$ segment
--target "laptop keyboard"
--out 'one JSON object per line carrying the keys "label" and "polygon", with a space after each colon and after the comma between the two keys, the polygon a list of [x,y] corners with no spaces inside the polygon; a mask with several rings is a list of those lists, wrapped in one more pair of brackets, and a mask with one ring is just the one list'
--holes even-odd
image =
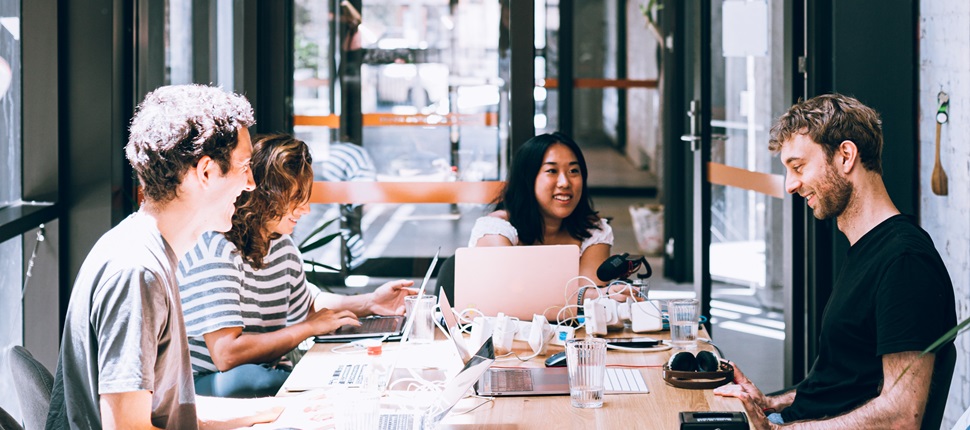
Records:
{"label": "laptop keyboard", "polygon": [[649,392],[641,373],[635,369],[625,369],[607,368],[604,383],[606,392],[638,393],[639,392]]}
{"label": "laptop keyboard", "polygon": [[359,319],[361,326],[354,326],[348,325],[340,327],[335,334],[350,334],[373,333],[382,333],[397,332],[400,319],[396,318],[376,317],[368,317]]}
{"label": "laptop keyboard", "polygon": [[413,429],[415,416],[411,414],[382,414],[380,416],[378,429],[383,430],[409,430]]}
{"label": "laptop keyboard", "polygon": [[502,392],[512,392],[533,391],[533,383],[531,371],[522,369],[504,369],[499,371],[493,370],[489,373],[491,386],[493,391]]}
{"label": "laptop keyboard", "polygon": [[343,365],[339,365],[332,375],[328,385],[335,386],[358,386],[363,385],[367,364],[347,364]]}

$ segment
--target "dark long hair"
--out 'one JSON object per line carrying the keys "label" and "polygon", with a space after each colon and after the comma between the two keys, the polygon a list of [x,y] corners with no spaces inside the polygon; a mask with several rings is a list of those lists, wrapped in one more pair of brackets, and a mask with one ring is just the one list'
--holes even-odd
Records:
{"label": "dark long hair", "polygon": [[545,224],[535,194],[535,182],[546,152],[549,147],[558,143],[565,145],[573,152],[578,161],[582,177],[582,194],[577,206],[571,214],[563,220],[563,226],[571,237],[581,241],[591,236],[590,230],[600,228],[597,224],[599,217],[594,209],[587,187],[588,169],[582,153],[576,142],[561,132],[556,132],[551,134],[544,134],[531,138],[516,152],[509,170],[504,191],[496,203],[496,209],[505,210],[508,214],[510,222],[517,231],[521,243],[527,245],[544,243]]}
{"label": "dark long hair", "polygon": [[276,134],[258,137],[254,143],[251,166],[256,187],[252,192],[242,194],[235,202],[236,210],[232,218],[232,229],[224,235],[235,244],[243,259],[255,269],[261,269],[263,265],[263,258],[268,254],[270,242],[280,237],[278,233],[266,232],[267,225],[286,214],[294,205],[307,201],[312,187],[313,175],[311,165],[312,161],[308,146],[304,142],[286,134]]}

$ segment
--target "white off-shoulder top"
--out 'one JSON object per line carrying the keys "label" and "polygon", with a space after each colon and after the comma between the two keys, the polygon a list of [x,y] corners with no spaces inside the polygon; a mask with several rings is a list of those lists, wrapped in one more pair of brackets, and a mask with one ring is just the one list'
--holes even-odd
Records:
{"label": "white off-shoulder top", "polygon": [[[493,216],[484,216],[477,219],[473,227],[470,237],[468,247],[475,247],[478,240],[487,235],[497,234],[506,237],[514,245],[519,245],[518,235],[516,230],[511,223],[504,219]],[[590,245],[601,244],[607,244],[612,246],[614,241],[614,237],[612,229],[605,219],[601,218],[598,223],[599,229],[594,229],[590,230],[591,236],[583,241],[580,246],[580,256]]]}

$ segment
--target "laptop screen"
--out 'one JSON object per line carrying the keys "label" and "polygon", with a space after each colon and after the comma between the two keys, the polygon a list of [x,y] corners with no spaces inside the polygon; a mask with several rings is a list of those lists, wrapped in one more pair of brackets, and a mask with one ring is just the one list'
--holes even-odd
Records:
{"label": "laptop screen", "polygon": [[[425,294],[426,287],[432,274],[438,260],[440,252],[440,247],[439,247],[427,270],[425,276],[416,296],[416,300],[420,300]],[[409,337],[413,327],[413,319],[409,315],[408,317],[402,333],[401,342],[402,344],[407,343]]]}
{"label": "laptop screen", "polygon": [[[579,258],[579,247],[572,245],[535,245],[529,246],[479,247],[457,249],[455,263],[455,285],[453,303],[454,308],[460,311],[471,308],[489,316],[496,316],[499,312],[527,321],[532,319],[534,314],[544,314],[549,321],[555,321],[559,309],[566,305],[575,304],[575,292],[578,288]],[[567,304],[566,297],[573,297],[573,302]]]}

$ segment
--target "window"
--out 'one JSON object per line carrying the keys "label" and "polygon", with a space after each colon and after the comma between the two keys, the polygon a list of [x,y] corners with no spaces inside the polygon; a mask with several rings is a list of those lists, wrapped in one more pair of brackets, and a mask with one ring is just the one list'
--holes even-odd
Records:
{"label": "window", "polygon": [[[21,83],[20,2],[15,0],[0,0],[0,210],[11,209],[21,198],[22,181],[21,168]],[[0,240],[0,312],[0,346],[23,343],[23,327],[21,297],[23,242],[21,236],[7,233],[13,237]],[[16,399],[4,395],[0,400],[0,407],[12,414],[18,414]],[[0,377],[0,392],[8,393],[13,392],[12,379]]]}

